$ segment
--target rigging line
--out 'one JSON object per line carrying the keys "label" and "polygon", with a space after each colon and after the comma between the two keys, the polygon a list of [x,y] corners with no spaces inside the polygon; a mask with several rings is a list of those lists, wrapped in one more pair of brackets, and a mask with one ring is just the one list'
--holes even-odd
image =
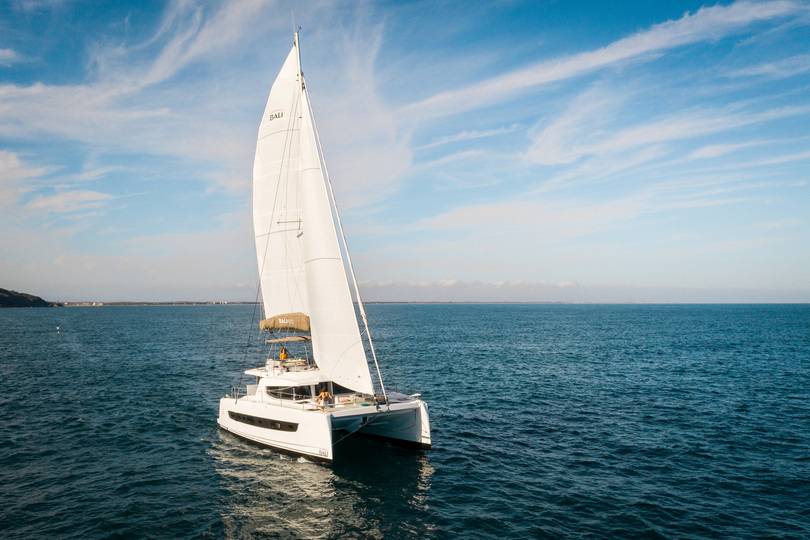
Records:
{"label": "rigging line", "polygon": [[249,348],[252,335],[252,330],[254,326],[256,318],[256,314],[259,304],[258,299],[260,291],[260,287],[256,287],[256,295],[254,299],[254,305],[253,307],[251,323],[248,328],[248,335],[242,362],[242,368],[240,371],[239,381],[236,387],[241,387],[242,382],[246,365]]}
{"label": "rigging line", "polygon": [[367,338],[374,362],[383,396],[387,399],[387,395],[382,378],[373,343],[369,330],[367,318],[364,308],[350,254],[344,232],[336,201],[332,184],[315,120],[314,114],[306,85],[302,87],[306,98],[304,104],[309,112],[318,147],[331,199],[339,229],[343,246],[346,253],[347,260],[350,271],[359,309],[364,325]]}

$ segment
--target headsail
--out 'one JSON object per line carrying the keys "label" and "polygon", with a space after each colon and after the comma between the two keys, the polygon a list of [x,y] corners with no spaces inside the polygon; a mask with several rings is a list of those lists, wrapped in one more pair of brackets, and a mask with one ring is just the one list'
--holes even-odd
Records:
{"label": "headsail", "polygon": [[288,320],[297,319],[289,328],[304,329],[303,317],[310,327],[315,362],[327,377],[344,387],[366,393],[374,392],[364,347],[360,334],[335,227],[307,94],[304,89],[296,40],[295,44],[272,88],[259,132],[254,169],[254,228],[265,319],[262,324],[270,328],[284,327]]}
{"label": "headsail", "polygon": [[313,340],[313,352],[319,367],[329,378],[343,386],[367,393],[374,393],[364,347],[359,330],[338,241],[315,137],[310,108],[304,93],[300,142],[304,208],[303,213],[306,229],[304,251],[307,285],[310,302],[310,312]]}

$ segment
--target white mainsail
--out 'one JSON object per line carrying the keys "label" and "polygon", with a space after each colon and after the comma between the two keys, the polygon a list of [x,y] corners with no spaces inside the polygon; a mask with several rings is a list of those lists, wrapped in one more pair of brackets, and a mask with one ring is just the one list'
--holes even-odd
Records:
{"label": "white mainsail", "polygon": [[301,87],[297,52],[295,48],[290,53],[271,89],[259,130],[253,172],[253,221],[260,282],[265,317],[308,312],[308,300],[303,271],[303,242],[301,216],[301,192],[299,166],[299,136]]}
{"label": "white mainsail", "polygon": [[254,229],[264,312],[270,328],[278,328],[290,321],[290,327],[306,330],[296,321],[306,317],[312,337],[314,359],[321,371],[333,381],[347,388],[369,394],[374,392],[364,346],[360,334],[335,227],[308,99],[301,72],[296,42],[272,87],[259,131],[254,168]]}

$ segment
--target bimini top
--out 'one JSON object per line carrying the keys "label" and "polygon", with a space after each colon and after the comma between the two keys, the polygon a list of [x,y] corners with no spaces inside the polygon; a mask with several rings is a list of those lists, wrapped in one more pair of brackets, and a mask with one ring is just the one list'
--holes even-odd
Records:
{"label": "bimini top", "polygon": [[297,330],[305,332],[310,332],[310,319],[306,314],[300,312],[275,315],[260,322],[260,330]]}
{"label": "bimini top", "polygon": [[319,384],[329,382],[329,378],[324,375],[321,371],[316,369],[296,372],[292,371],[288,372],[272,371],[268,374],[267,370],[263,368],[253,368],[244,372],[248,375],[259,377],[261,381],[260,386],[297,386],[313,384]]}

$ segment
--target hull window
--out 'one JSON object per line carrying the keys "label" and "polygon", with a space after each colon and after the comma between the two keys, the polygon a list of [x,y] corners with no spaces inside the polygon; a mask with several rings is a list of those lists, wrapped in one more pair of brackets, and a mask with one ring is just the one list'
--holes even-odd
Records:
{"label": "hull window", "polygon": [[265,418],[261,418],[238,413],[232,411],[228,411],[229,417],[233,420],[258,427],[289,432],[295,432],[298,428],[298,424],[294,423],[279,421]]}

